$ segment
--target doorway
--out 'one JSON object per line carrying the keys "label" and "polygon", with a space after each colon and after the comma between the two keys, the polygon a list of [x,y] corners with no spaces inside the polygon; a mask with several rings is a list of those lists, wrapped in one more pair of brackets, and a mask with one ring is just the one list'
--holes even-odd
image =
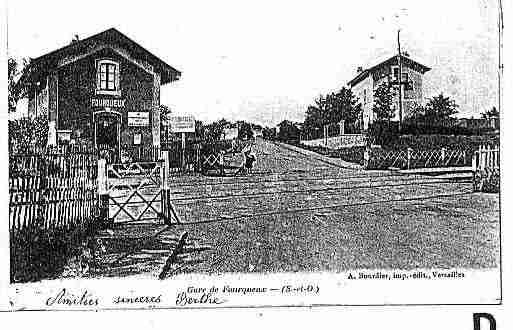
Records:
{"label": "doorway", "polygon": [[107,160],[107,162],[112,163],[118,162],[120,158],[120,115],[118,112],[106,111],[95,112],[93,116],[95,132],[95,146],[99,151],[99,155]]}

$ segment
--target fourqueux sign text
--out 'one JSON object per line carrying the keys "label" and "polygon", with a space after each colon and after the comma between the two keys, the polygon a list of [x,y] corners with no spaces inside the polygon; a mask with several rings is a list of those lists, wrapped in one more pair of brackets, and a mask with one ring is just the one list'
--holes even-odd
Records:
{"label": "fourqueux sign text", "polygon": [[125,104],[126,100],[124,99],[104,99],[92,98],[91,101],[91,106],[94,107],[103,107],[120,108],[125,107]]}

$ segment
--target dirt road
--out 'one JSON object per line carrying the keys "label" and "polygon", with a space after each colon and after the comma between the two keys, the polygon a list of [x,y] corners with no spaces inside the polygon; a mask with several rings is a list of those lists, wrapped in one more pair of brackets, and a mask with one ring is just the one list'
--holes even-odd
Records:
{"label": "dirt road", "polygon": [[[185,254],[175,268],[174,273],[187,272],[222,273],[227,272],[330,271],[339,271],[358,268],[394,268],[411,269],[419,267],[449,268],[454,267],[486,268],[498,265],[499,206],[498,195],[472,193],[470,181],[454,178],[399,174],[386,171],[367,171],[342,167],[319,155],[304,154],[267,141],[257,140],[254,147],[257,157],[256,167],[251,175],[228,177],[181,176],[171,177],[172,199],[184,223],[172,226],[155,240],[144,241],[136,238],[148,236],[162,229],[163,225],[150,225],[126,226],[115,229],[113,233],[99,235],[107,249],[92,276],[114,276],[145,273],[156,277],[182,231],[190,232]],[[113,265],[113,261],[132,247],[135,252]]]}

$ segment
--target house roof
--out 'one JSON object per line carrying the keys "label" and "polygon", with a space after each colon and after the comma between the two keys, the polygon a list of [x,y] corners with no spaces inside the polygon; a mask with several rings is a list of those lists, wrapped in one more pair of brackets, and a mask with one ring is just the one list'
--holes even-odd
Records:
{"label": "house roof", "polygon": [[165,84],[179,79],[181,72],[177,70],[159,58],[131,39],[114,28],[112,28],[78,41],[31,60],[32,72],[37,74],[46,73],[56,67],[59,60],[67,56],[80,53],[95,45],[98,41],[102,41],[108,44],[114,44],[119,46],[124,49],[128,50],[134,57],[144,60],[151,64],[161,75],[161,84]]}
{"label": "house roof", "polygon": [[[395,55],[369,68],[363,70],[356,75],[353,79],[347,83],[352,87],[364,79],[375,71],[383,67],[383,66],[387,66],[396,63],[398,59],[398,55]],[[414,60],[407,56],[402,55],[401,60],[404,64],[409,65],[413,67],[418,71],[424,74],[432,69]]]}

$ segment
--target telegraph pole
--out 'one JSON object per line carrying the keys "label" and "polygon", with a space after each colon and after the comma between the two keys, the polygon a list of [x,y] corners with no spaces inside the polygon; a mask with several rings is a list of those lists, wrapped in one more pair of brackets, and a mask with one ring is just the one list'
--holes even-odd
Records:
{"label": "telegraph pole", "polygon": [[402,126],[403,109],[402,90],[402,66],[401,55],[400,34],[400,28],[397,33],[398,51],[398,59],[399,73],[398,77],[399,97],[399,132],[401,132]]}
{"label": "telegraph pole", "polygon": [[498,85],[498,103],[499,119],[502,115],[501,111],[502,109],[502,94],[501,87],[503,71],[502,56],[503,47],[502,43],[503,37],[503,31],[504,27],[503,18],[502,4],[502,0],[498,0],[499,9],[498,7],[499,13],[498,22],[499,36],[498,40],[499,44],[499,56]]}

